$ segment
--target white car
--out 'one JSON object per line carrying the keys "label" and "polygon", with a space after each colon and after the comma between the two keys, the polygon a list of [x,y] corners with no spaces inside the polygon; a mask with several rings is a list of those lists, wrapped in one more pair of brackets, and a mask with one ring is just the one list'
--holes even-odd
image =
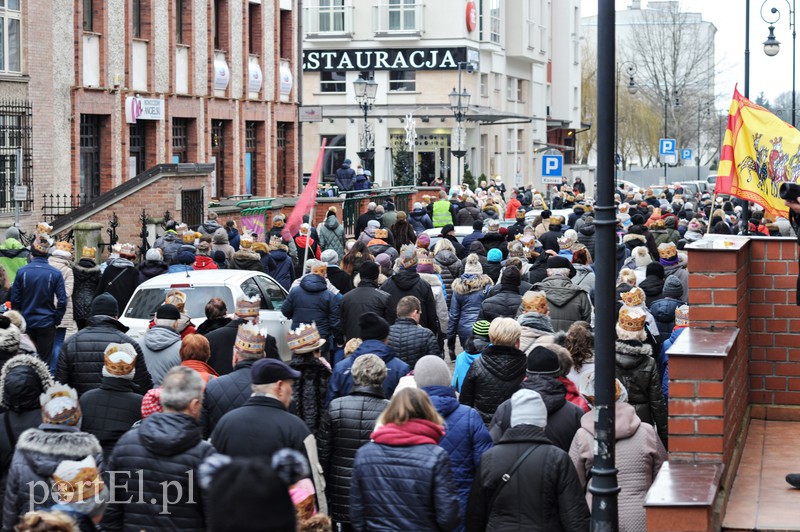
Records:
{"label": "white car", "polygon": [[120,321],[130,329],[127,334],[137,341],[141,340],[155,314],[158,307],[164,302],[165,296],[171,289],[177,289],[186,294],[185,312],[196,327],[205,321],[205,306],[211,298],[218,297],[225,301],[229,314],[234,314],[236,299],[243,295],[250,297],[261,296],[260,325],[268,330],[269,334],[275,337],[281,357],[287,360],[292,356],[286,342],[286,334],[290,329],[292,321],[283,315],[280,309],[288,293],[282,286],[269,276],[259,272],[230,269],[208,270],[166,274],[159,275],[139,285],[122,314]]}

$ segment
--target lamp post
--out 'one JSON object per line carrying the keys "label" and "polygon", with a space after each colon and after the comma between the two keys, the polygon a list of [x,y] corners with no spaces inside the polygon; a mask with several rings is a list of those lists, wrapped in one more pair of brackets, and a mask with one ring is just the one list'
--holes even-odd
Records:
{"label": "lamp post", "polygon": [[629,77],[629,81],[627,85],[627,90],[630,95],[634,95],[638,92],[638,88],[634,80],[634,76],[637,72],[637,68],[635,64],[629,61],[625,61],[617,64],[616,75],[616,88],[615,111],[615,129],[614,133],[615,141],[615,162],[614,187],[616,190],[619,171],[619,167],[621,163],[621,156],[619,152],[619,138],[618,134],[619,112],[619,91],[622,69],[625,68],[626,73]]}
{"label": "lamp post", "polygon": [[368,112],[371,110],[376,97],[378,85],[373,79],[366,80],[361,77],[353,82],[354,91],[357,102],[364,115],[364,122],[361,140],[361,151],[356,152],[360,159],[365,160],[371,160],[374,156],[374,139],[368,121]]}
{"label": "lamp post", "polygon": [[466,155],[465,132],[463,123],[466,119],[466,115],[471,97],[465,87],[462,91],[461,78],[462,67],[467,66],[468,72],[472,71],[472,64],[468,62],[458,62],[458,90],[454,87],[449,96],[449,102],[451,110],[453,111],[456,122],[455,146],[451,147],[451,153],[458,159],[457,164],[457,182],[453,183],[451,173],[451,186],[460,185],[461,181],[461,164],[462,158]]}
{"label": "lamp post", "polygon": [[[668,89],[665,91],[664,104],[664,138],[668,138],[668,104],[672,98]],[[677,109],[680,107],[680,101],[679,94],[678,90],[673,90],[674,99],[673,103],[673,107]],[[663,167],[664,165],[664,185],[667,185],[667,172],[668,164],[665,157]]]}
{"label": "lamp post", "polygon": [[[776,7],[772,7],[769,12],[770,16],[764,17],[764,8],[769,0],[765,0],[762,4],[760,14],[762,19],[769,24],[768,28],[769,32],[767,39],[763,43],[763,50],[766,55],[772,57],[778,54],[780,50],[780,42],[775,38],[774,31],[775,28],[774,24],[778,22],[780,18],[780,12]],[[789,11],[789,28],[792,34],[792,110],[791,125],[796,128],[796,77],[795,73],[796,67],[796,49],[795,0],[785,0]]]}

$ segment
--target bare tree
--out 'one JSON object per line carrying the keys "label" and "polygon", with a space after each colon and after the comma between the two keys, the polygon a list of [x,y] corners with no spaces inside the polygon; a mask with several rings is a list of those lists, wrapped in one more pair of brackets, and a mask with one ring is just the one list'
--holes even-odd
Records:
{"label": "bare tree", "polygon": [[584,165],[588,164],[590,154],[595,148],[597,129],[594,122],[597,116],[596,98],[597,88],[597,64],[596,55],[585,41],[582,47],[581,78],[581,110],[582,122],[590,124],[589,128],[577,135],[577,159],[579,163]]}

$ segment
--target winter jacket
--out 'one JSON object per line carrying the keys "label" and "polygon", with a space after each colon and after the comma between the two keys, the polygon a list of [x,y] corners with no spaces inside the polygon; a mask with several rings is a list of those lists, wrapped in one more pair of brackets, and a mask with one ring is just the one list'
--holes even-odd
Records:
{"label": "winter jacket", "polygon": [[372,441],[361,447],[357,453],[352,475],[351,494],[351,521],[354,531],[427,531],[452,530],[459,525],[459,503],[447,452],[434,443],[435,439],[424,439],[431,443],[411,444],[407,440],[415,436],[411,430],[424,422],[416,419],[401,425],[384,426],[379,430],[384,434],[393,429],[396,435],[385,439],[375,432]]}
{"label": "winter jacket", "polygon": [[482,356],[473,363],[466,375],[462,386],[459,401],[463,404],[474,407],[480,413],[484,423],[488,425],[499,405],[508,399],[517,391],[525,376],[527,364],[527,357],[516,348],[507,346],[489,345],[483,352]]}
{"label": "winter jacket", "polygon": [[209,220],[204,223],[200,224],[197,228],[197,232],[201,233],[201,235],[212,236],[218,229],[223,228],[214,220]]}
{"label": "winter jacket", "polygon": [[[566,452],[568,452],[575,433],[579,429],[584,410],[575,404],[568,401],[566,397],[567,391],[564,384],[554,377],[536,375],[528,373],[520,388],[538,392],[541,396],[547,410],[547,422],[545,433],[550,442]],[[498,408],[489,427],[489,431],[496,444],[511,427],[512,403],[510,399],[502,403]]]}
{"label": "winter jacket", "polygon": [[329,265],[327,271],[327,280],[343,295],[347,293],[353,289],[353,279],[337,265]]}
{"label": "winter jacket", "polygon": [[319,245],[323,251],[330,249],[335,251],[340,259],[345,255],[344,242],[344,229],[335,215],[331,215],[326,218],[324,222],[318,226],[317,231],[319,238]]}
{"label": "winter jacket", "polygon": [[240,247],[241,236],[237,228],[233,227],[226,227],[225,229],[227,234],[229,243],[232,248],[236,251],[238,251]]}
{"label": "winter jacket", "polygon": [[[219,375],[225,375],[231,372],[233,368],[233,349],[239,326],[247,322],[243,319],[233,319],[227,324],[213,331],[207,333],[206,337],[209,342],[211,350],[211,356],[208,363]],[[265,344],[265,354],[267,358],[279,359],[280,357],[275,337],[268,335]]]}
{"label": "winter jacket", "polygon": [[251,367],[256,360],[242,360],[235,365],[232,372],[210,381],[206,387],[203,399],[203,407],[200,421],[203,428],[204,437],[208,437],[224,414],[242,405],[252,393]]}
{"label": "winter jacket", "polygon": [[220,377],[215,370],[205,362],[198,360],[189,359],[187,360],[183,360],[180,365],[193,370],[198,373],[206,385],[209,381],[218,377]]}
{"label": "winter jacket", "polygon": [[369,280],[362,280],[358,286],[343,296],[341,303],[341,324],[345,340],[360,337],[360,328],[358,324],[359,317],[368,312],[374,312],[386,320],[390,325],[394,323],[396,318],[395,306],[390,295],[380,289],[375,281]]}
{"label": "winter jacket", "polygon": [[668,357],[667,353],[672,346],[688,326],[677,326],[673,331],[669,338],[665,341],[661,347],[661,351],[657,363],[662,374],[662,392],[664,396],[666,404],[668,405],[669,395],[669,380]]}
{"label": "winter jacket", "polygon": [[141,406],[143,396],[135,392],[131,381],[126,379],[114,377],[103,377],[100,387],[87,392],[80,397],[81,417],[81,430],[94,435],[100,443],[107,460],[111,452],[119,439],[131,428],[133,424],[141,419]]}
{"label": "winter jacket", "polygon": [[398,220],[391,228],[391,232],[394,238],[395,246],[398,250],[403,245],[415,243],[417,236],[416,232],[413,227],[408,221]]}
{"label": "winter jacket", "polygon": [[222,316],[224,317],[213,319],[207,319],[196,328],[195,333],[205,336],[214,331],[230,323],[232,319],[226,316]]}
{"label": "winter jacket", "polygon": [[483,245],[487,252],[492,249],[498,249],[501,251],[503,259],[506,259],[508,254],[507,243],[505,237],[498,232],[488,232],[478,239]]}
{"label": "winter jacket", "polygon": [[100,268],[96,265],[94,261],[87,259],[81,259],[78,263],[72,266],[74,282],[72,295],[73,317],[76,320],[88,320],[91,316],[91,304],[94,298],[95,290],[100,278]]}
{"label": "winter jacket", "polygon": [[[35,485],[50,485],[52,475],[62,460],[81,460],[90,455],[94,457],[98,464],[102,464],[102,450],[95,436],[66,425],[39,425],[39,428],[31,428],[19,435],[15,451],[9,468],[3,510],[3,530],[12,531],[20,518],[32,508],[31,489],[38,502],[42,495],[42,488],[35,489]],[[40,505],[43,509],[55,505],[52,497],[43,497],[44,501]]]}
{"label": "winter jacket", "polygon": [[260,257],[258,254],[247,249],[241,248],[240,250],[235,252],[230,262],[230,268],[235,269],[249,271],[264,272],[264,269],[261,263]]}
{"label": "winter jacket", "polygon": [[453,293],[452,285],[454,280],[459,278],[462,267],[461,260],[452,252],[448,250],[443,250],[434,256],[434,261],[440,268],[440,275],[444,283],[447,294],[447,300],[451,302]]}
{"label": "winter jacket", "polygon": [[453,372],[453,377],[451,385],[455,390],[461,393],[462,385],[468,371],[475,360],[481,356],[483,350],[489,345],[488,341],[476,336],[470,336],[466,341],[464,345],[464,351],[457,355]]}
{"label": "winter jacket", "polygon": [[473,204],[466,204],[465,206],[460,208],[456,214],[456,221],[455,225],[462,226],[471,226],[476,221],[480,219],[480,210]]}
{"label": "winter jacket", "polygon": [[500,290],[497,294],[486,298],[481,305],[481,311],[478,318],[492,322],[497,317],[515,317],[522,301],[522,297],[519,292],[519,286],[499,283]]}
{"label": "winter jacket", "polygon": [[417,324],[415,320],[409,317],[401,317],[390,327],[389,342],[389,347],[396,356],[413,368],[418,360],[424,356],[429,355],[441,356],[441,352],[435,335],[429,330]]}
{"label": "winter jacket", "polygon": [[392,298],[392,302],[395,307],[404,296],[412,295],[416,297],[420,300],[422,310],[419,324],[428,329],[436,335],[440,332],[440,325],[438,321],[436,303],[433,292],[429,284],[422,280],[419,275],[414,270],[406,269],[402,269],[381,285],[381,290],[389,293]]}
{"label": "winter jacket", "polygon": [[493,286],[490,278],[484,274],[465,274],[453,281],[453,295],[450,306],[447,333],[447,338],[451,339],[458,335],[463,343],[472,333],[472,328],[480,313],[482,304],[487,295],[488,290]]}
{"label": "winter jacket", "polygon": [[555,331],[567,331],[571,324],[577,321],[591,322],[592,308],[587,292],[573,284],[569,278],[559,275],[546,278],[542,282],[534,284],[534,289],[544,291],[546,295],[552,324]]}
{"label": "winter jacket", "polygon": [[296,235],[293,240],[297,250],[298,258],[295,272],[297,277],[301,277],[304,272],[305,263],[307,259],[313,259],[320,260],[321,256],[321,251],[316,239],[312,236],[306,235]]}
{"label": "winter jacket", "polygon": [[288,291],[296,277],[293,262],[287,251],[287,249],[274,249],[269,252],[269,256],[272,260],[272,264],[274,264],[274,269],[270,269],[267,273],[277,282]]}
{"label": "winter jacket", "polygon": [[571,279],[573,284],[591,294],[594,292],[595,284],[595,273],[590,265],[574,264],[576,272],[575,276]]}
{"label": "winter jacket", "polygon": [[518,315],[517,320],[521,327],[521,333],[519,349],[527,354],[529,349],[539,337],[546,335],[550,335],[554,334],[552,323],[549,316],[536,313],[537,312],[529,312]]}
{"label": "winter jacket", "polygon": [[[19,269],[14,282],[11,287],[10,301],[13,309],[19,310],[25,319],[29,329],[54,327],[58,326],[61,322],[67,307],[67,299],[64,280],[59,270],[50,265],[45,258],[36,257],[27,265]],[[51,353],[42,353],[41,356],[49,360]]]}
{"label": "winter jacket", "polygon": [[384,397],[382,387],[354,386],[350,394],[332,401],[328,410],[324,412],[321,425],[317,435],[317,441],[320,463],[326,476],[327,496],[331,517],[337,522],[350,523],[350,489],[353,466],[357,450],[369,441],[377,420],[389,403]]}
{"label": "winter jacket", "polygon": [[[523,530],[533,532],[587,532],[590,527],[590,515],[577,474],[568,454],[550,443],[542,428],[532,425],[521,424],[509,429],[495,447],[483,455],[467,507],[467,531]],[[519,457],[533,445],[539,446],[522,462],[490,507],[494,494],[501,482],[501,477],[508,472]]]}
{"label": "winter jacket", "polygon": [[102,382],[102,369],[104,365],[104,351],[110,343],[127,343],[133,346],[137,354],[135,373],[133,380],[136,392],[143,395],[154,386],[146,365],[145,358],[138,343],[125,334],[129,329],[113,317],[97,315],[89,318],[86,327],[66,339],[59,355],[54,379],[75,388],[79,396],[92,389],[99,388]]}
{"label": "winter jacket", "polygon": [[281,312],[288,318],[292,319],[292,329],[296,328],[302,323],[316,323],[321,338],[329,338],[333,336],[340,345],[342,337],[340,318],[340,297],[329,292],[324,278],[318,275],[310,274],[302,278],[298,287],[292,288],[281,306]]}
{"label": "winter jacket", "polygon": [[196,255],[196,258],[192,268],[195,270],[214,270],[219,269],[217,265],[211,257],[204,255]]}
{"label": "winter jacket", "polygon": [[71,254],[67,257],[58,255],[51,255],[48,259],[48,263],[60,272],[64,281],[64,287],[67,299],[66,309],[60,327],[65,328],[71,327],[73,323],[73,306],[74,278]]}
{"label": "winter jacket", "polygon": [[434,297],[439,331],[446,331],[449,318],[444,285],[440,275],[433,273],[419,273],[420,278],[430,285]]}
{"label": "winter jacket", "polygon": [[498,283],[502,269],[502,264],[498,262],[490,262],[488,261],[482,264],[482,268],[483,274],[489,277],[494,284]]}
{"label": "winter jacket", "polygon": [[369,221],[375,220],[377,219],[374,210],[369,210],[362,214],[357,218],[354,233],[355,236],[360,237],[363,231],[367,228]]}
{"label": "winter jacket", "polygon": [[133,264],[133,263],[125,259],[116,259],[108,265],[102,273],[98,286],[95,292],[95,296],[105,292],[111,294],[117,301],[120,313],[123,312],[140,282],[139,277],[139,272]]}
{"label": "winter jacket", "polygon": [[[623,531],[646,531],[646,520],[644,504],[647,493],[667,456],[663,446],[651,425],[641,422],[630,404],[618,401],[615,405],[615,466],[618,471],[619,488],[627,495],[619,498],[618,506],[619,516],[619,529]],[[576,469],[581,486],[587,488],[594,457],[595,438],[594,434],[596,415],[594,410],[584,415],[581,421],[581,427],[576,434],[569,452]],[[587,490],[587,504],[591,505],[592,496]]]}
{"label": "winter jacket", "polygon": [[169,230],[156,240],[153,247],[161,249],[164,262],[171,264],[177,255],[182,244],[182,241],[174,230]]}
{"label": "winter jacket", "polygon": [[139,279],[140,284],[152,278],[168,272],[169,266],[164,260],[156,260],[154,261],[144,261],[139,267]]}
{"label": "winter jacket", "polygon": [[646,278],[638,285],[644,291],[646,298],[645,303],[648,308],[656,301],[664,298],[663,291],[665,280],[653,275],[644,277]]}
{"label": "winter jacket", "polygon": [[[137,429],[128,431],[118,442],[108,463],[108,470],[119,472],[117,489],[114,494],[117,501],[128,501],[132,493],[142,494],[129,502],[109,504],[103,519],[103,530],[124,530],[130,532],[145,530],[157,530],[206,531],[205,497],[201,487],[198,469],[205,459],[214,452],[214,448],[202,438],[202,432],[196,420],[188,415],[180,413],[155,413],[143,420]],[[162,487],[166,482],[178,484],[168,491]],[[162,508],[169,506],[169,514],[162,514]],[[145,480],[140,484],[140,478]]]}
{"label": "winter jacket", "polygon": [[682,254],[678,254],[679,262],[674,265],[664,265],[665,273],[665,279],[672,275],[673,275],[679,280],[680,280],[683,287],[683,292],[681,298],[682,301],[688,301],[688,282],[689,276],[687,268],[687,261],[686,256]]}
{"label": "winter jacket", "polygon": [[616,340],[616,376],[625,387],[628,392],[628,402],[633,406],[642,422],[655,425],[658,434],[662,441],[667,441],[667,414],[666,405],[655,360],[652,357],[652,349],[649,345],[636,341],[626,341]]}
{"label": "winter jacket", "polygon": [[363,354],[374,354],[383,360],[387,368],[387,374],[383,384],[384,397],[390,398],[402,377],[408,374],[411,369],[407,363],[395,356],[394,351],[386,344],[378,340],[365,340],[351,356],[337,363],[333,370],[328,389],[325,405],[329,405],[332,400],[349,394],[353,386],[353,382],[351,372],[352,366],[356,359]]}
{"label": "winter jacket", "polygon": [[482,236],[483,236],[483,231],[474,231],[466,236],[462,239],[462,245],[468,250],[470,250],[470,246]]}
{"label": "winter jacket", "polygon": [[[225,254],[226,260],[226,264],[230,267],[236,250],[230,245],[227,232],[222,228],[213,234],[212,239],[211,255],[213,256],[216,251],[221,251]],[[167,259],[165,255],[165,262]]]}
{"label": "winter jacket", "polygon": [[474,477],[480,465],[481,455],[493,447],[492,440],[478,412],[471,408],[459,403],[453,388],[444,386],[434,386],[422,388],[429,396],[434,406],[445,420],[446,434],[440,441],[438,445],[447,451],[450,459],[454,480],[461,504],[462,523],[466,508],[467,501]]}
{"label": "winter jacket", "polygon": [[426,230],[434,227],[431,219],[426,210],[422,209],[414,209],[408,217],[408,220],[417,236],[418,236]]}
{"label": "winter jacket", "polygon": [[659,342],[663,343],[669,338],[675,326],[675,312],[678,307],[685,304],[685,302],[669,297],[665,297],[653,302],[650,308],[650,312],[655,320],[659,334]]}
{"label": "winter jacket", "polygon": [[4,242],[0,245],[0,264],[6,271],[9,283],[13,284],[18,270],[28,264],[28,260],[30,256],[30,251],[21,244],[17,239],[11,238],[6,238]]}
{"label": "winter jacket", "polygon": [[578,242],[584,245],[590,253],[592,260],[595,260],[595,237],[596,227],[594,222],[587,222],[582,225],[578,231]]}
{"label": "winter jacket", "polygon": [[300,354],[294,353],[289,364],[292,368],[300,373],[300,377],[293,383],[293,402],[295,414],[304,422],[311,432],[315,434],[319,428],[325,407],[325,399],[331,374],[331,369],[312,353]]}
{"label": "winter jacket", "polygon": [[561,250],[557,240],[562,236],[561,228],[561,224],[550,224],[548,231],[542,234],[539,238],[540,241],[544,250],[551,250],[557,253]]}
{"label": "winter jacket", "polygon": [[167,372],[173,367],[180,365],[181,361],[180,355],[181,339],[180,334],[170,327],[156,326],[146,331],[142,339],[141,348],[148,370],[156,387],[160,386]]}
{"label": "winter jacket", "polygon": [[335,179],[336,184],[340,192],[346,192],[354,189],[355,179],[355,172],[348,163],[344,163],[336,170]]}

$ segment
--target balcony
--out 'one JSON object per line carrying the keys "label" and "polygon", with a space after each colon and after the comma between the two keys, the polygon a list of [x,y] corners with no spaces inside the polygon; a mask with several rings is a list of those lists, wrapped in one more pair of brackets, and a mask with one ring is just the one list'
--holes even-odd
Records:
{"label": "balcony", "polygon": [[423,32],[423,21],[424,3],[406,3],[406,0],[399,0],[395,3],[387,4],[378,4],[373,7],[373,30],[376,37],[420,37]]}
{"label": "balcony", "polygon": [[353,33],[353,6],[306,6],[303,10],[303,27],[305,31],[305,38],[313,39],[338,38],[351,38]]}

